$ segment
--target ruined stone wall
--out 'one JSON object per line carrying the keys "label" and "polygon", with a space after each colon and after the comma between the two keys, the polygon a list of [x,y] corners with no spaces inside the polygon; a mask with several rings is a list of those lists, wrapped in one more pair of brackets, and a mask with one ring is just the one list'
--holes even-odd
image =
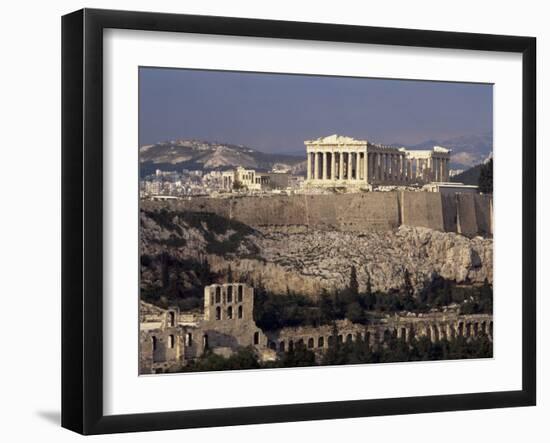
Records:
{"label": "ruined stone wall", "polygon": [[320,357],[336,340],[341,343],[361,340],[376,350],[395,337],[408,342],[415,338],[426,337],[432,342],[459,337],[474,338],[484,335],[493,340],[493,316],[488,314],[459,315],[456,311],[444,312],[421,314],[397,315],[381,318],[366,325],[353,323],[348,320],[339,320],[333,325],[289,327],[274,331],[263,331],[259,329],[252,318],[211,320],[202,321],[193,326],[169,326],[169,322],[163,321],[162,326],[152,329],[143,329],[140,333],[140,373],[144,374],[177,369],[191,360],[200,357],[205,351],[207,347],[214,352],[229,355],[240,347],[252,346],[261,354],[268,350],[275,356],[291,350],[300,344],[313,351]]}
{"label": "ruined stone wall", "polygon": [[457,232],[468,236],[492,234],[492,200],[490,196],[471,194],[444,195],[440,193],[402,191],[398,192],[373,192],[365,193],[276,196],[253,196],[222,198],[197,198],[167,202],[142,201],[141,206],[145,209],[168,208],[174,210],[209,212],[244,223],[257,228],[269,226],[284,229],[306,229],[352,231],[390,230],[402,225],[425,227],[440,231]]}

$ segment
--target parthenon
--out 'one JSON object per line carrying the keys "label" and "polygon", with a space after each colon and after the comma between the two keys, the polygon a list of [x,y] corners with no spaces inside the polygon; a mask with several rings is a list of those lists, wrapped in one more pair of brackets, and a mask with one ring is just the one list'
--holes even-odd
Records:
{"label": "parthenon", "polygon": [[342,186],[393,185],[424,184],[431,182],[447,182],[449,177],[448,173],[451,150],[437,145],[431,150],[409,150],[402,148],[371,143],[367,140],[358,140],[348,137],[335,134],[327,137],[323,137],[313,140],[305,141],[307,156],[307,177],[306,184],[312,186],[326,186],[331,187]]}

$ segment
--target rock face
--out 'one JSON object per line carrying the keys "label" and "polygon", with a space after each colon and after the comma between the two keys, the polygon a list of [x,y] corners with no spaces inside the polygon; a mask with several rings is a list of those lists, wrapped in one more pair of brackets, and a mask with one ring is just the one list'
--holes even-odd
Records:
{"label": "rock face", "polygon": [[[351,267],[355,265],[360,291],[365,289],[369,274],[373,289],[383,291],[398,290],[403,287],[405,270],[409,272],[415,291],[419,291],[439,277],[467,284],[481,284],[486,278],[491,284],[493,276],[493,240],[477,237],[470,239],[458,234],[441,232],[425,228],[402,226],[396,230],[359,233],[355,232],[325,231],[287,232],[265,229],[260,232],[238,222],[225,220],[226,225],[220,226],[220,220],[188,218],[181,214],[167,214],[161,219],[147,212],[141,212],[141,254],[154,257],[164,253],[179,261],[202,259],[206,258],[212,271],[222,274],[230,264],[234,279],[261,282],[273,292],[286,293],[288,289],[305,295],[318,296],[322,289],[341,289],[348,285]],[[152,282],[162,279],[161,270],[142,261],[142,278]],[[180,268],[177,272],[187,288],[198,284],[195,275]]]}

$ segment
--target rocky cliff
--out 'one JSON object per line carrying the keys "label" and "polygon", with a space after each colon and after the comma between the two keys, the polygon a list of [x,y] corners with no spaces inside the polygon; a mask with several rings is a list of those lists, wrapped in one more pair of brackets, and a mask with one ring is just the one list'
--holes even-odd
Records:
{"label": "rocky cliff", "polygon": [[274,292],[286,293],[287,289],[310,296],[317,296],[322,289],[344,288],[348,284],[351,267],[355,265],[360,289],[364,289],[369,275],[374,290],[388,291],[403,288],[405,270],[409,271],[414,289],[418,292],[439,277],[467,284],[478,284],[487,279],[491,284],[493,275],[492,240],[479,237],[469,238],[453,233],[448,233],[417,227],[402,226],[396,230],[359,233],[355,232],[324,231],[288,232],[265,229],[260,232],[242,223],[211,214],[199,213],[141,211],[142,284],[147,283],[159,286],[159,281],[175,278],[183,289],[200,286],[200,279],[195,270],[186,269],[185,265],[166,268],[160,265],[158,257],[164,254],[163,263],[184,263],[207,261],[213,273],[223,276],[230,265],[234,279],[261,280],[266,287]]}

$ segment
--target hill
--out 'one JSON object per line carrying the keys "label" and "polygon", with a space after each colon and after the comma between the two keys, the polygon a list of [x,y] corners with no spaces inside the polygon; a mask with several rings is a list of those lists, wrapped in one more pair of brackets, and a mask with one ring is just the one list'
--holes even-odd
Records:
{"label": "hill", "polygon": [[139,155],[140,159],[140,175],[144,176],[153,173],[157,168],[165,171],[186,169],[193,170],[224,170],[239,166],[261,170],[270,170],[275,167],[280,170],[288,170],[294,173],[299,174],[305,171],[305,156],[296,156],[285,154],[273,154],[261,152],[245,146],[195,140],[177,140],[166,142],[162,142],[151,145],[145,145],[140,147]]}

